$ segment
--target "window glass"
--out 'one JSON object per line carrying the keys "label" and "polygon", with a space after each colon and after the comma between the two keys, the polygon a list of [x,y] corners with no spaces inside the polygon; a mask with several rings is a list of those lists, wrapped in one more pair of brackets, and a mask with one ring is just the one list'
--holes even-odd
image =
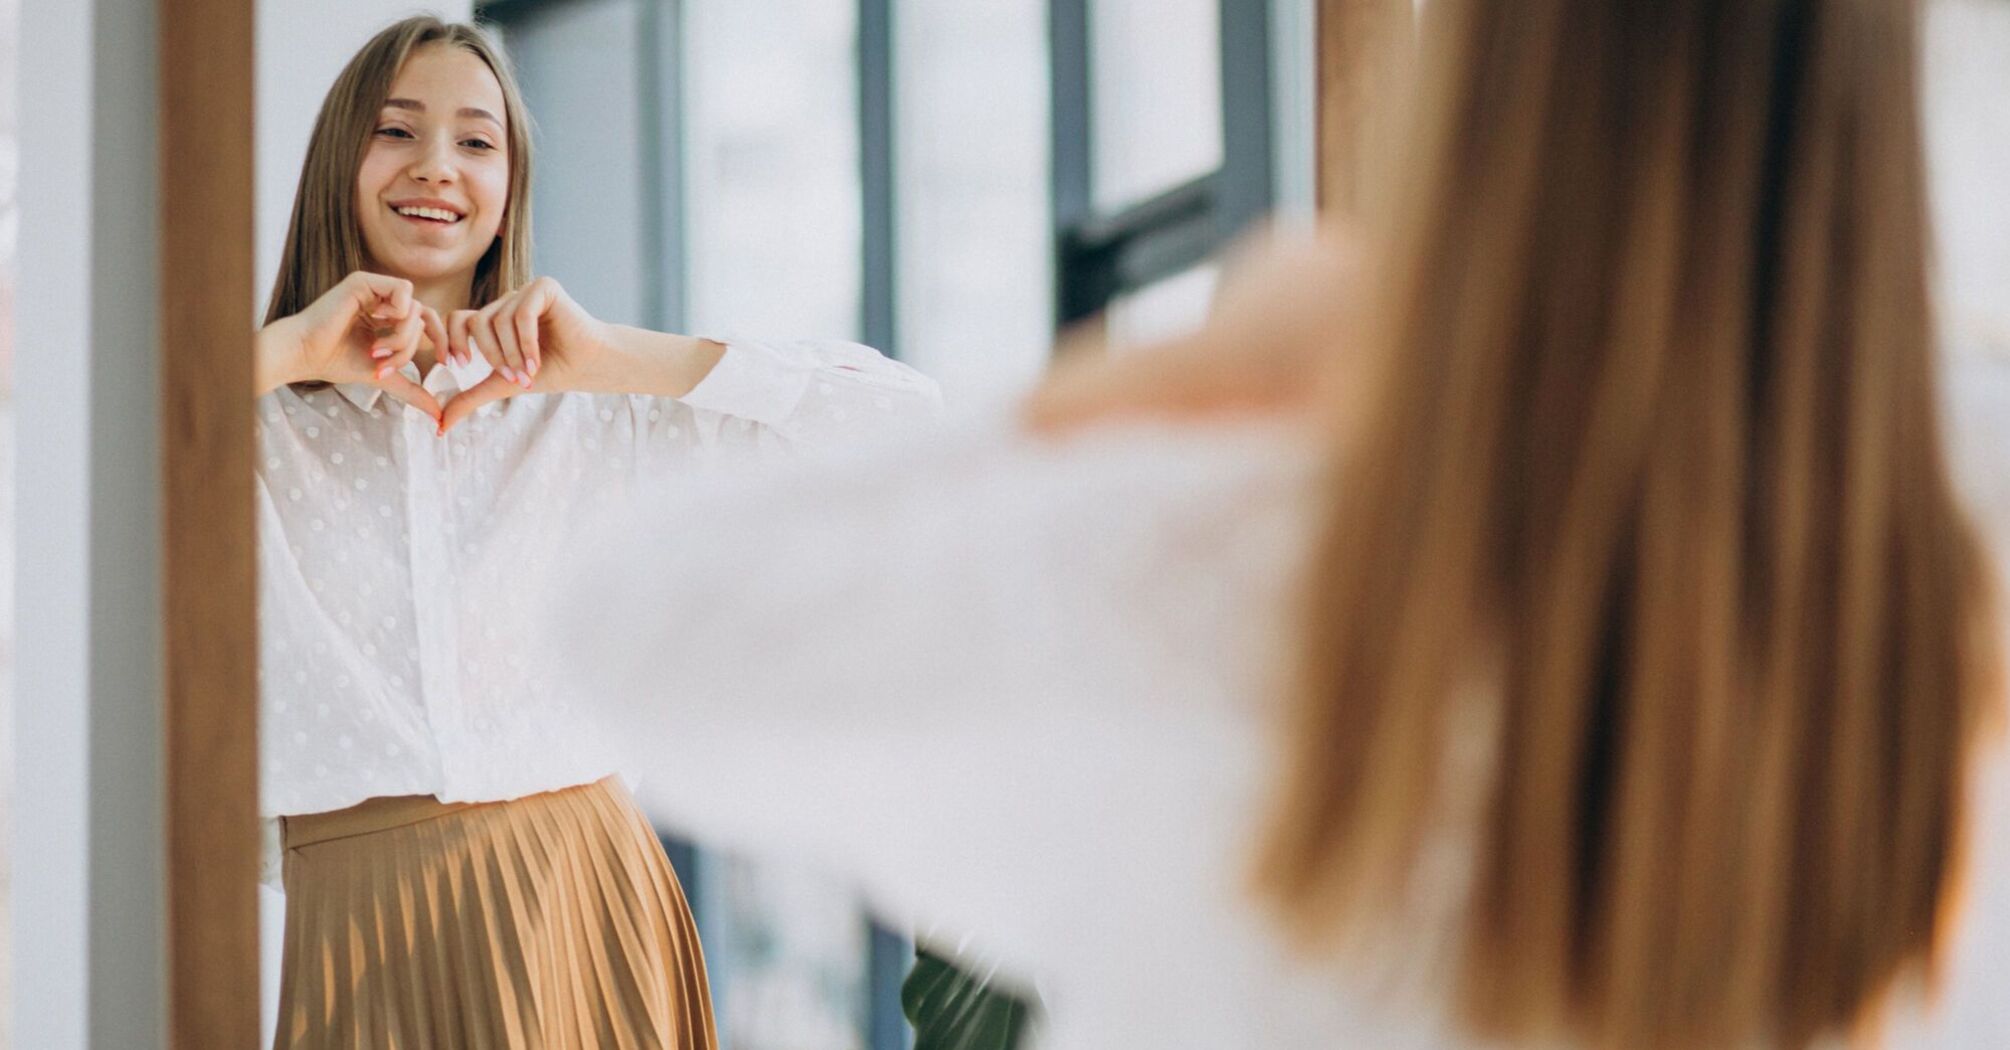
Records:
{"label": "window glass", "polygon": [[1044,4],[994,0],[947,4],[927,0],[897,0],[895,11],[896,171],[898,318],[901,357],[940,381],[951,403],[989,402],[1024,388],[1045,368],[1052,336],[1047,20]]}
{"label": "window glass", "polygon": [[792,336],[858,338],[862,279],[856,4],[822,0],[691,0],[684,5],[685,150],[689,329],[698,334],[780,334]]}
{"label": "window glass", "polygon": [[1116,211],[1221,167],[1223,157],[1219,0],[1090,0],[1093,200],[1099,211]]}
{"label": "window glass", "polygon": [[646,256],[641,177],[645,144],[638,96],[640,13],[636,0],[577,0],[533,9],[509,26],[508,41],[533,121],[535,151],[533,197],[535,268],[558,279],[572,296],[596,316],[615,323],[647,324],[644,283],[654,271]]}

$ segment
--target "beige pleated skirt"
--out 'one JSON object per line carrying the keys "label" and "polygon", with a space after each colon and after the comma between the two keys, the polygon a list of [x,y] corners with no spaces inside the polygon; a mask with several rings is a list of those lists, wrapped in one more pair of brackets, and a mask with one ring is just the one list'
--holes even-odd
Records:
{"label": "beige pleated skirt", "polygon": [[346,810],[284,819],[285,937],[276,1048],[282,1050],[714,1050],[716,1039],[704,964],[692,916],[669,863],[649,824],[623,786],[614,779],[504,802],[444,805],[430,796],[374,799]]}

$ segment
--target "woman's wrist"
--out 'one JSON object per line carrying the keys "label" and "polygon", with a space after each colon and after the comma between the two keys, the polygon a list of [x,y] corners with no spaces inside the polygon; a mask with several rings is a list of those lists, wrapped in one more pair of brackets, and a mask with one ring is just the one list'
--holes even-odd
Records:
{"label": "woman's wrist", "polygon": [[260,397],[281,387],[313,377],[302,374],[298,337],[293,331],[292,318],[282,318],[259,329],[255,335],[253,360],[255,396]]}
{"label": "woman's wrist", "polygon": [[603,337],[604,354],[599,355],[601,365],[583,386],[596,392],[682,397],[696,387],[712,370],[725,353],[724,344],[695,337],[609,324]]}

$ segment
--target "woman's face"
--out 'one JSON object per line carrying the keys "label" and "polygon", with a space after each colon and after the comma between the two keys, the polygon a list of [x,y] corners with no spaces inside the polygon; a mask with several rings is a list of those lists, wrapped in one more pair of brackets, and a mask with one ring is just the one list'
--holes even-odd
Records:
{"label": "woman's face", "polygon": [[500,83],[480,57],[456,47],[430,46],[411,53],[396,78],[372,132],[357,179],[357,204],[365,246],[372,269],[420,283],[472,276],[476,264],[498,236],[507,200],[510,164],[504,120],[509,120]]}

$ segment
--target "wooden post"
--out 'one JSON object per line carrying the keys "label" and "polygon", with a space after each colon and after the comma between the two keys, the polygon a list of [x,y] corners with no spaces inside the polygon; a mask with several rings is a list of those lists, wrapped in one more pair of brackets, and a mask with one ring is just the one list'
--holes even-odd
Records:
{"label": "wooden post", "polygon": [[256,722],[256,619],[252,361],[254,205],[254,0],[159,0],[162,414],[167,876],[170,1045],[177,1050],[255,1047],[259,1040],[258,865]]}

